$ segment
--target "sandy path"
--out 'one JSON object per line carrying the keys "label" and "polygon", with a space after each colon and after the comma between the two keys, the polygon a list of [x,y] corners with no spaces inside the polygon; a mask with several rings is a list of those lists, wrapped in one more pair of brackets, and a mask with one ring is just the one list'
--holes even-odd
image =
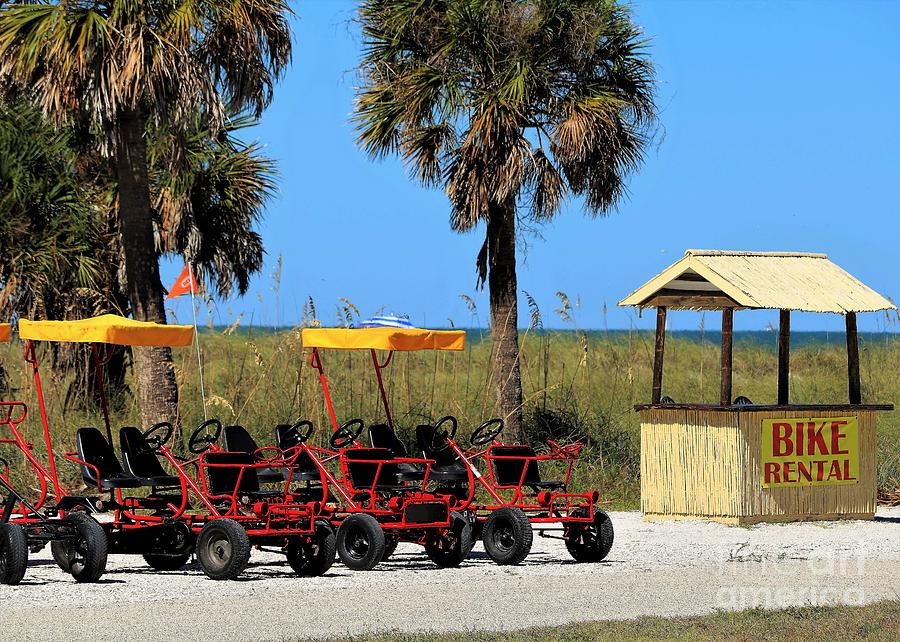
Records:
{"label": "sandy path", "polygon": [[402,545],[391,561],[368,573],[354,573],[337,564],[325,578],[297,579],[279,556],[255,552],[244,578],[238,582],[218,583],[207,580],[194,563],[184,573],[151,573],[138,557],[113,557],[101,585],[77,585],[53,565],[48,550],[34,556],[24,583],[18,587],[0,587],[0,639],[42,639],[242,640],[275,640],[393,630],[419,631],[426,630],[512,629],[526,626],[653,615],[693,615],[723,609],[838,603],[859,604],[900,597],[900,509],[881,510],[877,522],[762,525],[744,529],[700,522],[645,523],[638,513],[613,513],[617,541],[607,561],[594,565],[573,564],[560,541],[537,538],[531,556],[518,568],[497,568],[477,545],[470,560],[460,569],[436,569],[416,547]]}

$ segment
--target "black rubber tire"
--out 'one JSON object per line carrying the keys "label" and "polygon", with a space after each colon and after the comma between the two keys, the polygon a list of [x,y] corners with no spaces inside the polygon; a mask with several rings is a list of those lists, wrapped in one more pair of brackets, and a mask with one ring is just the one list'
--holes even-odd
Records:
{"label": "black rubber tire", "polygon": [[353,570],[370,570],[376,566],[383,560],[386,544],[386,539],[384,531],[376,519],[370,515],[359,513],[347,517],[341,524],[337,533],[337,553],[344,565]]}
{"label": "black rubber tire", "polygon": [[0,528],[0,584],[9,585],[18,585],[24,577],[28,563],[28,550],[27,535],[25,529],[18,525],[9,523],[1,523]]}
{"label": "black rubber tire", "polygon": [[385,551],[383,557],[381,561],[383,562],[388,560],[392,556],[396,549],[399,544],[399,539],[392,537],[386,537]]}
{"label": "black rubber tire", "polygon": [[97,582],[105,572],[108,553],[108,542],[106,534],[101,525],[87,513],[81,512],[75,512],[67,515],[63,520],[72,524],[78,536],[75,542],[70,541],[62,542],[68,558],[68,571],[78,583],[90,583]]}
{"label": "black rubber tire", "polygon": [[143,558],[148,565],[155,570],[160,571],[174,571],[182,569],[189,561],[191,557],[191,552],[177,554],[149,553],[143,554]]}
{"label": "black rubber tire", "polygon": [[533,529],[526,515],[521,509],[513,507],[502,507],[492,512],[486,521],[483,531],[483,542],[486,551],[493,561],[499,565],[516,565],[522,562],[530,552],[533,541]]}
{"label": "black rubber tire", "polygon": [[50,542],[50,547],[52,558],[61,570],[66,573],[69,573],[69,563],[67,553],[67,549],[63,541],[54,540]]}
{"label": "black rubber tire", "polygon": [[286,552],[288,562],[291,567],[298,575],[306,577],[315,577],[324,575],[332,566],[336,555],[336,533],[331,524],[325,520],[317,520],[315,533],[311,540],[302,540],[298,538],[294,538],[289,541]]}
{"label": "black rubber tire", "polygon": [[[66,542],[58,540],[54,540],[50,542],[50,547],[52,558],[61,570],[66,573],[70,573],[70,567]],[[88,514],[83,507],[78,507],[68,514],[70,515],[79,514]]]}
{"label": "black rubber tire", "polygon": [[[594,508],[594,522],[588,525],[574,524],[567,524],[564,530],[564,535],[567,549],[575,561],[586,563],[599,562],[606,558],[613,545],[614,539],[614,531],[612,522],[608,514],[598,508]],[[586,509],[578,509],[575,514],[586,515]]]}
{"label": "black rubber tire", "polygon": [[450,524],[449,533],[435,537],[427,542],[424,547],[427,556],[438,566],[444,568],[458,567],[468,556],[474,544],[471,525],[468,520],[456,511],[451,511],[450,516]]}
{"label": "black rubber tire", "polygon": [[244,528],[237,521],[227,518],[219,518],[211,521],[204,525],[198,537],[196,548],[197,557],[201,567],[206,575],[212,580],[233,580],[240,576],[249,563],[251,547],[249,538]]}

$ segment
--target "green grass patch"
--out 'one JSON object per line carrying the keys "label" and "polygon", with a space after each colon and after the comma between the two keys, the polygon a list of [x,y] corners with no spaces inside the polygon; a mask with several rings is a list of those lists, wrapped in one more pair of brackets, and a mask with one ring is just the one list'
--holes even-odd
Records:
{"label": "green grass patch", "polygon": [[900,628],[900,602],[892,601],[860,607],[812,607],[771,610],[756,609],[740,612],[724,612],[707,616],[684,618],[646,618],[622,621],[591,622],[552,627],[531,628],[501,633],[471,631],[460,633],[391,634],[350,638],[358,642],[500,642],[578,642],[585,640],[604,642],[667,640],[678,641],[764,641],[849,640],[894,641]]}

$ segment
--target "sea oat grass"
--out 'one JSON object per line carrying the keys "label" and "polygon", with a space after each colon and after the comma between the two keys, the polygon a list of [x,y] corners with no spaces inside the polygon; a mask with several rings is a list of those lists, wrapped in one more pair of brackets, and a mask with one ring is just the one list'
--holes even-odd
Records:
{"label": "sea oat grass", "polygon": [[[606,500],[618,507],[636,507],[639,495],[639,422],[632,405],[649,401],[653,337],[647,332],[536,332],[523,332],[521,357],[525,398],[525,433],[532,441],[548,436],[584,436],[590,446],[574,471],[575,487],[600,487]],[[322,443],[330,425],[317,372],[309,365],[309,351],[302,349],[299,330],[273,331],[242,328],[237,331],[203,330],[200,335],[204,361],[208,413],[227,423],[243,423],[262,444],[271,443],[274,425],[308,417],[320,428],[315,438]],[[474,330],[463,353],[397,353],[384,375],[395,421],[403,438],[410,442],[416,425],[451,413],[459,418],[461,436],[466,436],[495,410],[489,379],[490,343]],[[791,401],[799,403],[845,403],[847,395],[845,347],[838,341],[803,342],[792,350]],[[674,334],[668,338],[663,393],[679,401],[717,402],[719,391],[718,345]],[[368,352],[322,351],[322,359],[340,422],[359,416],[372,423],[384,418]],[[776,353],[774,340],[738,337],[734,350],[734,393],[758,403],[772,403],[776,395]],[[44,386],[53,433],[60,448],[71,448],[76,428],[102,423],[81,394],[70,392],[73,372],[44,370]],[[900,401],[900,377],[896,377],[900,341],[888,335],[862,341],[863,401],[892,403]],[[900,486],[900,414],[896,411],[879,414],[878,478],[880,494],[886,498]],[[0,347],[0,356],[10,387],[3,397],[28,401],[30,409],[27,431],[32,442],[41,443],[39,418],[31,377],[21,358],[22,344]],[[195,350],[177,349],[175,359],[181,395],[182,424],[189,428],[203,419]],[[112,426],[135,425],[139,416],[133,395],[118,400]],[[68,483],[78,484],[74,466],[59,464]],[[16,471],[21,470],[21,457],[1,446]],[[39,355],[45,363],[50,359],[46,346]]]}

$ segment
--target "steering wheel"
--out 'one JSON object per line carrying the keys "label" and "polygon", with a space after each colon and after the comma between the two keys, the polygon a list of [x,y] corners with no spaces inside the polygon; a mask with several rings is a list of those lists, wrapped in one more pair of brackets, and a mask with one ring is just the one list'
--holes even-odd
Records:
{"label": "steering wheel", "polygon": [[504,422],[502,418],[495,418],[487,421],[474,431],[470,438],[471,445],[476,446],[480,446],[485,445],[493,441],[503,430],[504,426]]}
{"label": "steering wheel", "polygon": [[[449,447],[449,441],[455,439],[458,427],[457,419],[453,416],[448,415],[438,420],[434,427],[432,432],[430,448],[432,452],[441,452]],[[450,429],[439,430],[446,422],[451,424]]]}
{"label": "steering wheel", "polygon": [[172,437],[174,430],[173,425],[169,422],[161,422],[154,425],[146,431],[142,433],[142,441],[140,449],[145,453],[152,452],[158,452]]}
{"label": "steering wheel", "polygon": [[301,420],[290,427],[288,433],[297,446],[306,442],[312,435],[315,429],[313,422],[309,420]]}
{"label": "steering wheel", "polygon": [[330,443],[332,447],[340,449],[353,444],[358,438],[366,426],[362,419],[352,419],[343,424],[338,430],[333,433],[330,439]]}
{"label": "steering wheel", "polygon": [[[209,450],[210,446],[218,440],[222,431],[222,425],[220,421],[216,419],[210,419],[200,424],[193,432],[189,440],[188,448],[191,453],[199,455]],[[212,434],[207,431],[210,426],[214,426],[214,430]]]}

